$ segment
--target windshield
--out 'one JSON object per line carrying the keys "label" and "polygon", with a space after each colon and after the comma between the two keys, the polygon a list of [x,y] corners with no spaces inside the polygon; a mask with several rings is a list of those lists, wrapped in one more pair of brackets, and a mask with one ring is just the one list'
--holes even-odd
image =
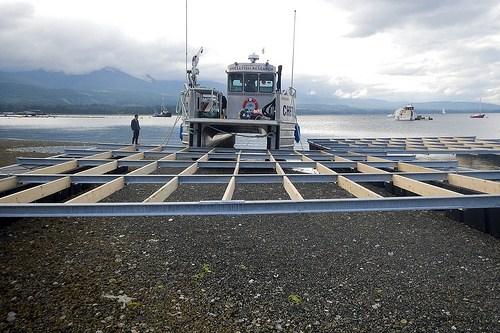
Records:
{"label": "windshield", "polygon": [[260,76],[260,80],[259,91],[263,93],[272,93],[273,91],[273,83],[274,75],[272,74],[261,74]]}
{"label": "windshield", "polygon": [[230,74],[229,77],[229,91],[232,92],[242,92],[243,90],[243,74]]}
{"label": "windshield", "polygon": [[258,74],[245,74],[245,92],[257,92],[258,78]]}

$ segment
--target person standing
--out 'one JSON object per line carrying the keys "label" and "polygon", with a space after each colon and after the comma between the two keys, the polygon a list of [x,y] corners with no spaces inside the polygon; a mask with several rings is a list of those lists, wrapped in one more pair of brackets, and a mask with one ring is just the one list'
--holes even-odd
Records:
{"label": "person standing", "polygon": [[133,132],[132,145],[135,142],[136,145],[138,145],[138,140],[140,129],[140,127],[138,119],[138,114],[135,114],[134,117],[131,122],[131,128]]}

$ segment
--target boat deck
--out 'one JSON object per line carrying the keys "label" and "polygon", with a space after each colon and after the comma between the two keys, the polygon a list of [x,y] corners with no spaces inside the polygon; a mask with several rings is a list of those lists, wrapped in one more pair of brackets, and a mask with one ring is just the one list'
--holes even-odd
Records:
{"label": "boat deck", "polygon": [[[416,154],[500,154],[500,140],[479,140],[469,137],[443,137],[439,138],[406,138],[310,140],[311,147],[318,150],[261,150],[257,149],[195,148],[101,144],[89,149],[66,149],[64,154],[46,158],[17,158],[17,164],[0,169],[0,217],[97,216],[145,216],[279,214],[331,212],[469,209],[489,209],[498,213],[500,206],[500,170],[476,170],[461,168],[453,155],[436,158],[422,158]],[[103,202],[117,191],[139,184],[154,185],[144,198],[129,198],[130,202]],[[177,190],[186,186],[191,186],[193,200],[189,202],[170,201]],[[220,196],[207,196],[198,190],[204,184],[219,184],[222,188]],[[239,189],[253,185],[261,194],[246,199],[244,191],[235,196]],[[317,186],[316,196],[304,198],[301,192],[301,186]],[[285,195],[277,198],[268,195],[270,188],[279,187]]]}

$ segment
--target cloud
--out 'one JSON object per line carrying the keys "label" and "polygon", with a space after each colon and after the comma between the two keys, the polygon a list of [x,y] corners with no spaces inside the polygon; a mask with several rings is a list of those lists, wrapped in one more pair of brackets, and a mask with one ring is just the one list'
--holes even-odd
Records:
{"label": "cloud", "polygon": [[[376,92],[370,88],[368,92],[370,97],[383,98],[392,94],[398,97],[407,96],[423,100],[445,98],[455,100],[475,100],[482,95],[485,100],[499,103],[498,88],[500,81],[500,50],[497,46],[500,40],[500,5],[498,1],[438,0],[401,1],[383,0],[366,1],[356,0],[340,0],[334,1],[324,0],[346,12],[351,30],[345,37],[349,39],[366,42],[385,38],[393,49],[378,66],[376,81],[381,89]],[[377,55],[381,50],[374,49],[370,51]],[[368,51],[367,58],[372,55]]]}
{"label": "cloud", "polygon": [[3,29],[12,28],[16,27],[23,23],[23,21],[33,17],[34,11],[33,5],[26,3],[9,2],[5,3],[0,3],[0,31]]}
{"label": "cloud", "polygon": [[[497,1],[441,0],[396,1],[390,0],[315,0],[298,14],[296,84],[300,95],[310,99],[333,98],[381,98],[393,100],[423,100],[449,98],[458,100],[475,99],[482,95],[485,101],[500,101],[500,6]],[[66,11],[56,7],[52,8],[46,4],[0,1],[0,70],[24,70],[33,69],[60,70],[70,73],[85,73],[105,67],[114,67],[139,77],[151,76],[156,79],[184,79],[184,43],[171,40],[183,40],[182,25],[174,25],[176,17],[169,20],[173,27],[179,26],[179,34],[169,27],[163,35],[160,25],[142,29],[140,22],[151,15],[151,10],[138,14],[134,27],[124,27],[123,21],[103,20],[107,13],[104,9],[97,18],[91,15],[92,8],[100,8],[101,4],[76,2],[88,11],[86,15],[74,12],[71,19],[65,16]],[[286,49],[275,42],[278,35],[245,31],[234,34],[230,31],[222,37],[211,40],[205,35],[228,28],[222,23],[211,26],[212,31],[206,31],[205,14],[209,4],[199,1],[200,5],[207,6],[206,10],[192,10],[194,16],[190,42],[207,46],[200,65],[201,80],[225,80],[224,68],[245,50],[268,45],[265,58],[274,51],[271,45],[288,56]],[[325,34],[326,42],[318,43],[311,37],[313,33]],[[177,15],[180,9],[169,3],[164,8]],[[34,8],[56,16],[41,16]],[[80,17],[99,19],[105,24],[89,21]],[[146,38],[147,32],[166,37]],[[285,71],[284,80],[289,80],[289,71]],[[122,13],[122,19],[126,20],[128,16]],[[328,19],[339,24],[334,26]],[[276,55],[270,60],[278,61]],[[189,48],[196,51],[198,46]]]}
{"label": "cloud", "polygon": [[400,29],[409,26],[431,29],[448,29],[451,27],[456,27],[460,29],[463,27],[470,28],[469,24],[479,22],[489,22],[489,20],[482,20],[489,17],[491,8],[498,3],[492,0],[473,1],[465,0],[421,0],[415,1],[403,0],[399,1],[387,0],[375,0],[371,1],[355,0],[339,0],[331,1],[325,0],[333,5],[349,12],[349,20],[353,28],[349,36],[352,37],[366,37],[392,29]]}
{"label": "cloud", "polygon": [[158,78],[184,78],[184,45],[170,43],[164,40],[158,40],[150,42],[142,42],[129,37],[119,30],[110,26],[97,25],[84,20],[74,20],[39,18],[34,19],[32,6],[24,3],[9,3],[0,5],[0,15],[2,19],[0,27],[0,44],[2,48],[0,55],[0,63],[3,70],[30,69],[62,70],[68,73],[83,73],[108,66],[115,67],[135,75],[140,76],[150,73]]}

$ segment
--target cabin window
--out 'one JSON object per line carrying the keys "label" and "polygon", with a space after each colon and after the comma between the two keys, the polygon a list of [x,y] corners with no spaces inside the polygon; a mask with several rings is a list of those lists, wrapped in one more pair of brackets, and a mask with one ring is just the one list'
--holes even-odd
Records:
{"label": "cabin window", "polygon": [[258,74],[245,74],[245,92],[257,92],[258,78]]}
{"label": "cabin window", "polygon": [[274,75],[272,74],[261,74],[260,76],[260,80],[259,91],[263,93],[272,93],[273,91]]}
{"label": "cabin window", "polygon": [[232,92],[242,92],[243,90],[243,74],[230,74],[229,77],[229,91]]}

